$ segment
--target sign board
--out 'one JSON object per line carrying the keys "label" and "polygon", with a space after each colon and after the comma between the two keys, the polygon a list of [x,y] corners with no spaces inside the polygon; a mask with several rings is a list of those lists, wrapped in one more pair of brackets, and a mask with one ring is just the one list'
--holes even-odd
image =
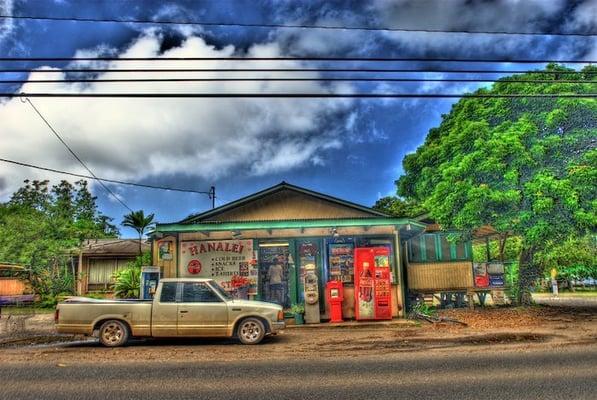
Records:
{"label": "sign board", "polygon": [[181,241],[179,271],[179,276],[184,277],[212,278],[228,291],[237,290],[242,287],[251,287],[256,288],[258,272],[255,261],[252,240],[218,240],[214,241]]}

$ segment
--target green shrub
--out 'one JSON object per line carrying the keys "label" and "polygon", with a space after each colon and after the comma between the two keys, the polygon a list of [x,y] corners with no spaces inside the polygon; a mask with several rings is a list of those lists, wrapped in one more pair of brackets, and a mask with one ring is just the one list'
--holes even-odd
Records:
{"label": "green shrub", "polygon": [[140,290],[140,283],[141,267],[131,267],[119,271],[114,274],[115,284],[114,282],[113,288],[115,296],[121,298],[139,298]]}

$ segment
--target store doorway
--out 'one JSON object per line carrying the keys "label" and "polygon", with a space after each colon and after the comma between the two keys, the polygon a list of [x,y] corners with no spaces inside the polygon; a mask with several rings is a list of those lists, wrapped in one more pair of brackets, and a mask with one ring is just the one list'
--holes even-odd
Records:
{"label": "store doorway", "polygon": [[263,301],[280,304],[286,309],[290,308],[291,304],[289,292],[289,283],[290,279],[291,265],[293,262],[288,241],[283,243],[263,243],[259,244],[259,275],[260,279],[259,288],[259,293],[261,293]]}

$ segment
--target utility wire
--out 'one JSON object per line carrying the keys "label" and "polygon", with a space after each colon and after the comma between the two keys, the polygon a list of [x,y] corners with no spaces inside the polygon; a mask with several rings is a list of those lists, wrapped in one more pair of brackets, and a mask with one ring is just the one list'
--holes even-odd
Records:
{"label": "utility wire", "polygon": [[123,185],[126,185],[138,187],[153,189],[182,192],[188,193],[205,194],[209,195],[211,192],[171,187],[151,185],[128,182],[117,180],[95,177],[90,175],[86,175],[69,172],[35,165],[16,161],[4,158],[0,158],[0,161],[3,162],[50,172],[88,179],[95,179],[100,181]]}
{"label": "utility wire", "polygon": [[419,98],[423,99],[438,98],[597,98],[597,93],[525,94],[485,94],[479,93],[469,94],[463,93],[459,94],[439,93],[91,93],[87,92],[77,93],[0,93],[0,97],[12,98],[25,96],[30,97],[63,98]]}
{"label": "utility wire", "polygon": [[142,24],[167,25],[186,25],[209,26],[232,27],[301,29],[344,30],[400,32],[448,33],[473,34],[496,35],[519,35],[542,36],[561,36],[584,37],[597,36],[597,32],[554,32],[520,31],[486,30],[462,29],[425,29],[389,27],[376,27],[349,25],[313,24],[292,24],[223,22],[209,21],[177,20],[157,20],[121,18],[66,17],[42,16],[24,15],[0,15],[0,18],[27,20],[58,21],[105,23],[119,23]]}
{"label": "utility wire", "polygon": [[347,77],[345,78],[168,78],[112,79],[105,79],[101,78],[97,79],[36,79],[30,80],[24,79],[4,80],[0,79],[0,84],[31,83],[91,83],[95,82],[104,83],[124,83],[147,82],[236,82],[287,81],[291,82],[298,81],[320,81],[325,82],[329,81],[382,82],[479,82],[520,83],[573,83],[586,84],[597,83],[597,81],[592,82],[590,81],[557,79],[513,79],[504,80],[504,78],[498,79],[435,78],[373,78]]}
{"label": "utility wire", "polygon": [[115,72],[138,73],[160,73],[173,72],[177,73],[198,72],[360,72],[383,73],[423,73],[427,72],[434,73],[466,73],[489,74],[537,74],[560,75],[570,74],[571,75],[595,75],[597,72],[593,71],[561,71],[504,70],[470,69],[451,69],[427,67],[421,69],[403,68],[307,68],[155,68],[151,69],[129,68],[124,69],[118,68],[77,68],[55,69],[42,70],[34,68],[16,68],[0,69],[0,73],[94,73]]}
{"label": "utility wire", "polygon": [[587,64],[596,63],[597,60],[570,60],[538,59],[523,59],[511,58],[497,59],[475,58],[411,57],[312,57],[305,56],[289,57],[103,57],[0,57],[0,62],[35,62],[48,61],[52,62],[67,61],[71,62],[76,61],[188,61],[323,61],[346,62],[460,62],[466,62],[483,63],[487,62],[496,63],[553,63],[576,64]]}
{"label": "utility wire", "polygon": [[44,122],[53,133],[56,137],[67,149],[70,153],[89,173],[105,190],[107,193],[117,200],[120,204],[131,212],[134,211],[121,199],[111,190],[105,185],[103,181],[99,179],[63,139],[47,120],[40,112],[29,98],[25,97],[24,101],[28,102],[37,114]]}

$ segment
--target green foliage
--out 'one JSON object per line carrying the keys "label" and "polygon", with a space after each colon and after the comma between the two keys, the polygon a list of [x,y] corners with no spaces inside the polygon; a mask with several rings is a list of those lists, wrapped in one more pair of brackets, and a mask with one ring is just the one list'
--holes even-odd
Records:
{"label": "green foliage", "polygon": [[[454,105],[450,113],[444,116],[440,126],[431,130],[422,146],[403,160],[404,174],[397,182],[399,196],[418,202],[446,229],[456,229],[471,234],[475,228],[489,224],[500,233],[508,233],[521,239],[521,249],[519,259],[519,299],[526,303],[530,298],[529,289],[541,274],[541,264],[534,256],[554,243],[595,230],[597,226],[597,141],[597,101],[593,99],[551,98],[534,99],[480,98],[464,98]],[[546,74],[517,75],[516,80],[535,79],[554,79],[553,84],[497,83],[490,89],[481,89],[477,93],[498,94],[519,93],[538,94],[561,93],[593,93],[597,80],[596,67],[585,67],[582,74],[571,74],[572,70],[556,65],[549,65],[548,70],[561,72],[555,76]],[[578,80],[576,84],[560,84],[557,79]]]}
{"label": "green foliage", "polygon": [[501,240],[490,240],[489,247],[489,261],[487,258],[487,249],[485,243],[473,244],[473,262],[502,261],[501,257],[503,256],[503,261],[508,262],[516,261],[521,251],[522,242],[520,237],[507,237],[507,238],[503,247],[503,255],[500,255],[500,248],[502,244]]}
{"label": "green foliage", "polygon": [[305,311],[304,306],[303,304],[292,304],[291,309],[290,307],[290,312],[294,314],[304,314]]}
{"label": "green foliage", "polygon": [[140,292],[140,283],[141,267],[146,266],[151,264],[151,252],[145,252],[135,258],[135,260],[127,263],[125,268],[116,272],[113,276],[115,282],[113,288],[115,296],[121,298],[139,298]]}
{"label": "green foliage", "polygon": [[389,196],[378,199],[372,208],[385,213],[394,217],[414,217],[426,213],[426,210],[420,205],[412,201],[407,201],[395,196]]}
{"label": "green foliage", "polygon": [[49,298],[49,303],[53,302],[52,297],[60,293],[71,293],[74,289],[73,268],[70,251],[78,247],[83,239],[113,237],[118,233],[116,227],[110,223],[110,219],[98,212],[94,197],[90,193],[85,180],[72,184],[64,180],[51,188],[48,181],[26,181],[24,186],[16,191],[8,202],[0,204],[0,261],[16,263],[31,268],[31,281],[36,293]]}
{"label": "green foliage", "polygon": [[51,309],[55,308],[58,303],[68,296],[72,295],[72,292],[70,290],[54,294],[50,293],[42,295],[39,303],[36,304],[37,307],[42,308],[47,308],[45,309],[51,308]]}
{"label": "green foliage", "polygon": [[138,211],[133,211],[125,215],[123,220],[122,225],[136,230],[139,236],[139,255],[142,251],[142,238],[145,232],[153,223],[154,218],[154,214],[145,215],[143,209]]}
{"label": "green foliage", "polygon": [[571,237],[558,243],[553,243],[537,255],[538,262],[542,264],[545,276],[549,276],[552,268],[556,268],[558,275],[558,279],[571,280],[580,280],[590,278],[597,279],[597,237],[591,235],[584,237]]}
{"label": "green foliage", "polygon": [[113,288],[115,296],[121,298],[139,298],[140,290],[140,282],[141,268],[136,267],[132,267],[117,271],[114,275],[115,282]]}

